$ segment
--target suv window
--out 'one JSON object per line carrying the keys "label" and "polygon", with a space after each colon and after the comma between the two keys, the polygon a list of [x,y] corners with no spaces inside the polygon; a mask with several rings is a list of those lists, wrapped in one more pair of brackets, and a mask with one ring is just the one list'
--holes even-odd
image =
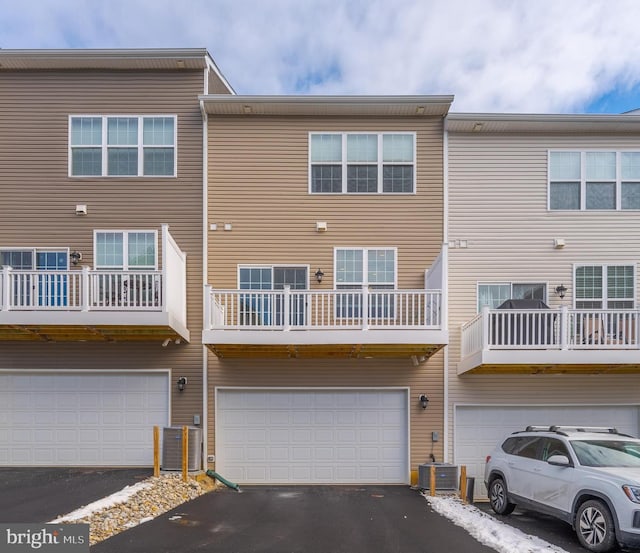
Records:
{"label": "suv window", "polygon": [[522,436],[520,437],[512,437],[507,439],[503,444],[502,449],[509,454],[532,459],[539,459],[538,452],[541,438],[534,436]]}
{"label": "suv window", "polygon": [[549,457],[556,455],[563,455],[570,458],[567,448],[564,443],[560,440],[555,438],[543,438],[542,457],[542,461],[547,461]]}

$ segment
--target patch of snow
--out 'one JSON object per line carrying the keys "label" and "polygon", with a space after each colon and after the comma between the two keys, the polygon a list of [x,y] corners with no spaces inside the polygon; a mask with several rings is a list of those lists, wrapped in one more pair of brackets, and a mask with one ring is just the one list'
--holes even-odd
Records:
{"label": "patch of snow", "polygon": [[465,530],[482,544],[492,548],[501,553],[512,553],[516,551],[520,553],[568,553],[563,549],[535,536],[530,535],[497,520],[469,504],[464,504],[456,498],[450,497],[433,497],[422,494],[436,512],[444,516]]}
{"label": "patch of snow", "polygon": [[141,482],[131,486],[127,486],[121,490],[111,495],[96,501],[49,522],[51,524],[69,522],[87,517],[94,513],[121,503],[125,503],[130,498],[140,491],[146,489],[151,488],[152,484],[148,482]]}

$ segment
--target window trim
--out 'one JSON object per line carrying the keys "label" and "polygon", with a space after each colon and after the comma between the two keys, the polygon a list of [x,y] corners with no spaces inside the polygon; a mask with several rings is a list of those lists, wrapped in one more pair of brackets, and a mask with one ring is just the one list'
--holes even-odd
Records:
{"label": "window trim", "polygon": [[[595,148],[591,149],[571,148],[554,148],[547,150],[547,211],[552,212],[572,213],[577,212],[602,213],[620,212],[639,212],[640,208],[636,209],[624,209],[622,206],[622,186],[623,182],[636,183],[640,184],[640,179],[636,180],[623,179],[622,174],[622,153],[640,153],[640,149],[625,148],[621,149],[617,148]],[[573,182],[579,182],[575,179],[557,180],[551,181],[551,155],[556,152],[575,153],[580,153],[580,176],[579,180],[580,190],[580,209],[551,209],[551,187],[552,183]],[[588,180],[586,175],[587,163],[587,153],[614,153],[616,158],[616,179],[608,179]],[[586,190],[588,182],[599,183],[611,183],[615,185],[615,200],[616,206],[612,209],[587,209],[586,204],[587,200],[586,195]]]}
{"label": "window trim", "polygon": [[[576,277],[577,269],[581,267],[599,267],[603,268],[602,293],[600,300],[602,303],[602,307],[596,309],[586,308],[584,309],[593,311],[614,309],[607,306],[610,300],[608,296],[608,276],[607,267],[632,267],[633,277],[633,297],[629,299],[633,300],[633,306],[628,310],[635,310],[638,308],[637,295],[638,291],[637,284],[637,264],[633,261],[609,263],[596,262],[590,263],[586,262],[574,263],[572,267],[573,303],[573,309],[578,309],[576,305],[578,301],[577,294]],[[629,301],[628,299],[616,298],[611,298],[611,301]],[[582,301],[590,301],[588,300],[579,300]],[[621,308],[614,308],[617,310]],[[597,301],[596,299],[591,301]]]}
{"label": "window trim", "polygon": [[[417,132],[413,131],[337,131],[309,131],[307,142],[308,172],[308,194],[313,195],[327,196],[334,195],[351,195],[355,196],[370,195],[395,195],[404,196],[416,194],[417,186]],[[341,145],[341,158],[340,165],[342,169],[342,192],[313,192],[312,187],[312,166],[317,165],[337,165],[337,163],[321,162],[312,162],[311,148],[313,135],[338,135],[342,136]],[[347,157],[348,135],[377,135],[377,158],[376,162],[377,168],[377,192],[348,192],[347,187],[348,176],[347,169],[349,165],[372,165],[372,163],[362,162],[355,162],[349,163]],[[409,165],[409,162],[383,162],[383,139],[384,135],[411,135],[413,140],[412,161],[413,173],[412,192],[383,192],[383,170],[386,165]]]}
{"label": "window trim", "polygon": [[[143,178],[147,179],[154,178],[164,179],[177,177],[178,151],[178,114],[110,114],[106,115],[94,114],[69,114],[68,119],[68,177],[76,179],[98,178],[121,179]],[[138,153],[138,171],[136,175],[108,175],[108,152],[110,147],[108,143],[108,119],[133,118],[138,119],[138,141],[136,146]],[[144,153],[146,148],[168,148],[168,145],[144,145],[144,119],[172,118],[174,122],[173,129],[173,146],[174,154],[173,173],[169,175],[144,175]],[[98,148],[97,145],[88,146],[78,145],[72,145],[72,120],[84,118],[100,118],[102,122],[101,135],[101,175],[73,175],[73,148]],[[113,145],[112,148],[132,148],[135,146],[119,145]]]}
{"label": "window trim", "polygon": [[[94,229],[93,234],[93,264],[94,270],[115,271],[113,270],[130,271],[159,271],[158,262],[159,257],[158,231],[150,229]],[[136,267],[130,268],[128,262],[128,238],[130,233],[146,233],[153,234],[154,238],[154,268],[145,267],[141,268]],[[110,234],[123,233],[123,267],[115,269],[112,265],[103,267],[98,265],[97,242],[97,235],[101,233],[108,233]]]}

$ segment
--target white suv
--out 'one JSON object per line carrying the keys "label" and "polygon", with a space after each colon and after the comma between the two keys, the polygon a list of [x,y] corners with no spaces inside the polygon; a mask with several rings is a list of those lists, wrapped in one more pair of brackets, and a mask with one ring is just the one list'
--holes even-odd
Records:
{"label": "white suv", "polygon": [[640,547],[640,440],[619,433],[613,428],[552,426],[548,427],[528,427],[507,437],[487,458],[484,480],[488,490],[491,507],[498,515],[509,515],[517,506],[557,517],[572,525],[582,546],[592,551],[603,552],[613,549],[617,544],[627,547]]}

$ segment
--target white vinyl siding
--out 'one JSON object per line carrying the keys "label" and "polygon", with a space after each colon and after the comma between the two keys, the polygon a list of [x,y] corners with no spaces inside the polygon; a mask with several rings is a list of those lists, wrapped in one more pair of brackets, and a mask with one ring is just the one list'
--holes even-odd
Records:
{"label": "white vinyl siding", "polygon": [[175,116],[69,116],[69,175],[78,177],[97,176],[121,177],[126,176],[138,177],[143,176],[176,176],[176,159],[177,125]]}
{"label": "white vinyl siding", "polygon": [[309,133],[309,191],[313,194],[337,193],[356,194],[409,194],[415,192],[416,169],[415,164],[415,133]]}
{"label": "white vinyl siding", "polygon": [[[449,132],[448,241],[468,240],[468,248],[448,247],[448,312],[450,335],[448,350],[449,429],[452,436],[447,460],[453,462],[454,424],[453,404],[530,404],[533,398],[540,403],[563,405],[638,404],[637,384],[638,374],[614,374],[604,371],[586,376],[579,374],[534,374],[528,370],[527,355],[520,357],[524,374],[457,374],[461,356],[460,327],[477,316],[478,304],[477,283],[546,282],[550,309],[575,308],[574,266],[579,265],[633,265],[636,271],[635,248],[640,242],[640,228],[634,211],[548,211],[548,151],[595,151],[628,153],[638,149],[637,137],[631,133],[622,135],[516,133],[465,133]],[[552,291],[562,283],[568,290],[563,300]],[[561,249],[554,248],[554,238],[562,238],[567,245]],[[530,424],[540,423],[530,416]],[[482,458],[491,451],[484,448]],[[490,437],[491,447],[496,443]]]}

